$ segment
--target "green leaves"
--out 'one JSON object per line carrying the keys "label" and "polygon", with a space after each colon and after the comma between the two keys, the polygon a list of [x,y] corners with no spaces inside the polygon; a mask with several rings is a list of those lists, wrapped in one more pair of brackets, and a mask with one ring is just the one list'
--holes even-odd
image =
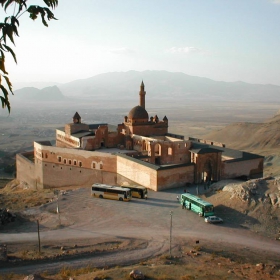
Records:
{"label": "green leaves", "polygon": [[2,107],[3,109],[7,107],[9,113],[10,113],[10,109],[11,109],[9,100],[7,99],[9,98],[5,99],[4,97],[0,96],[1,101],[2,105]]}
{"label": "green leaves", "polygon": [[7,9],[11,4],[18,5],[18,13],[17,11],[16,16],[20,13],[23,8],[23,7],[27,8],[26,4],[27,0],[0,0],[0,3],[4,9],[5,13]]}
{"label": "green leaves", "polygon": [[[32,5],[27,8],[27,0],[0,0],[0,4],[6,13],[9,7],[10,7],[13,12],[13,15],[5,17],[4,22],[0,22],[0,83],[0,87],[2,94],[0,97],[2,108],[7,108],[9,112],[11,108],[8,96],[10,91],[13,95],[12,88],[12,84],[9,80],[8,73],[5,68],[5,53],[11,54],[15,62],[17,63],[16,55],[12,49],[8,45],[8,40],[15,46],[14,35],[19,36],[18,30],[19,24],[19,19],[25,12],[29,12],[29,17],[34,20],[39,16],[41,16],[42,22],[45,26],[49,26],[48,25],[46,20],[50,20],[54,19],[57,20],[54,15],[49,8],[54,9],[58,6],[58,0],[43,0],[47,7],[43,7],[36,5]],[[8,89],[3,85],[4,80]]]}
{"label": "green leaves", "polygon": [[43,0],[47,6],[53,8],[51,9],[55,9],[58,4],[58,0]]}
{"label": "green leaves", "polygon": [[3,52],[1,51],[2,56],[0,58],[0,69],[3,73],[8,74],[5,69],[5,57]]}
{"label": "green leaves", "polygon": [[[15,63],[17,63],[17,62],[16,56],[12,49],[8,46],[4,44],[5,45],[3,45],[5,49],[9,52],[10,52],[14,59]],[[1,49],[1,45],[0,47]]]}
{"label": "green leaves", "polygon": [[48,27],[48,25],[45,19],[45,15],[47,14],[47,19],[49,20],[54,19],[56,20],[53,13],[47,8],[34,5],[31,5],[27,10],[28,13],[29,11],[30,17],[31,19],[35,20],[38,16],[40,13],[42,20],[43,24],[47,27]]}

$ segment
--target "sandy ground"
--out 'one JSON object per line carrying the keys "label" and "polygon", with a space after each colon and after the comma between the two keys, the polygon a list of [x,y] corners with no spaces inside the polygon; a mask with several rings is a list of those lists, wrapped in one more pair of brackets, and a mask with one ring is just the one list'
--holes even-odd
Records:
{"label": "sandy ground", "polygon": [[[50,279],[69,279],[64,277],[73,276],[77,279],[92,279],[97,276],[101,279],[127,279],[128,272],[133,268],[138,268],[152,279],[205,279],[209,277],[213,279],[223,278],[228,279],[280,279],[280,272],[280,242],[274,240],[252,232],[249,228],[242,227],[248,217],[241,215],[236,223],[218,206],[218,213],[225,221],[224,225],[208,225],[194,213],[182,210],[175,197],[184,190],[178,189],[159,193],[149,192],[148,200],[134,200],[129,203],[91,198],[87,189],[63,190],[59,198],[59,214],[57,214],[57,201],[52,191],[45,191],[42,195],[23,186],[19,187],[15,184],[5,188],[10,201],[14,201],[11,207],[16,207],[28,206],[25,210],[20,212],[24,215],[14,223],[1,227],[1,242],[7,242],[9,261],[1,264],[0,273],[10,277],[1,279],[22,279],[13,273],[25,275],[36,272]],[[37,219],[40,225],[41,244],[39,253],[37,230]],[[216,200],[220,192],[207,197]],[[40,199],[44,204],[40,206],[34,206]],[[172,228],[171,223],[170,210],[172,213]],[[1,199],[5,196],[2,192]],[[20,203],[15,203],[17,198]],[[195,192],[196,188],[190,190]]]}

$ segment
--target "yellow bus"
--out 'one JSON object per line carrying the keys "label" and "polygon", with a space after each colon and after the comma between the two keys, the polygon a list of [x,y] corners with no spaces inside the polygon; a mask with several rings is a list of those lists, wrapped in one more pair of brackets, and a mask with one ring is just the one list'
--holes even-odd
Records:
{"label": "yellow bus", "polygon": [[102,198],[113,199],[121,201],[130,201],[131,199],[131,190],[128,188],[122,188],[120,187],[103,184],[96,183],[92,185],[91,192],[91,196],[96,197]]}
{"label": "yellow bus", "polygon": [[123,185],[122,188],[129,188],[131,191],[131,196],[136,198],[140,198],[143,199],[143,198],[147,199],[148,197],[148,191],[146,187],[138,185]]}

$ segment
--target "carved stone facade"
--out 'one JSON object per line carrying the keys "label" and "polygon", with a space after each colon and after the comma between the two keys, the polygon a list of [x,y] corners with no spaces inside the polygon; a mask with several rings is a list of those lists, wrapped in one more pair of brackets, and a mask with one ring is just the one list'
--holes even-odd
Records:
{"label": "carved stone facade", "polygon": [[180,135],[168,133],[168,120],[165,115],[161,121],[157,115],[150,117],[145,108],[145,100],[146,92],[143,81],[140,86],[139,97],[139,104],[130,110],[123,123],[118,125],[116,131],[109,131],[107,124],[84,124],[80,115],[76,112],[73,117],[73,122],[65,125],[64,130],[56,129],[56,146],[54,147],[48,142],[34,142],[34,160],[30,159],[30,154],[17,154],[17,178],[39,188],[49,188],[71,186],[83,186],[88,187],[96,182],[112,184],[121,184],[125,182],[141,184],[156,191],[175,187],[184,186],[188,183],[199,183],[231,178],[254,178],[261,177],[263,173],[263,156],[227,149],[224,144],[192,138],[185,139]]}

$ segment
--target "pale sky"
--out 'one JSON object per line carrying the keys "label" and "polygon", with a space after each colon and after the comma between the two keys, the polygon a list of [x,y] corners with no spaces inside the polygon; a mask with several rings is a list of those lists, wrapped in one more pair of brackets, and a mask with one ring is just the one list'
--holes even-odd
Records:
{"label": "pale sky", "polygon": [[[280,0],[97,0],[68,0],[59,0],[59,5],[53,12],[59,20],[49,22],[49,28],[43,27],[40,18],[33,22],[26,13],[20,18],[19,37],[15,38],[16,45],[13,49],[17,55],[18,65],[14,63],[11,58],[7,60],[6,67],[12,82],[57,82],[64,83],[79,79],[89,78],[100,73],[135,70],[139,71],[150,70],[164,70],[174,72],[182,72],[190,75],[209,78],[220,81],[242,81],[251,83],[270,84],[280,85]],[[44,4],[39,0],[34,0],[29,3]],[[1,22],[5,15],[1,10]]]}

